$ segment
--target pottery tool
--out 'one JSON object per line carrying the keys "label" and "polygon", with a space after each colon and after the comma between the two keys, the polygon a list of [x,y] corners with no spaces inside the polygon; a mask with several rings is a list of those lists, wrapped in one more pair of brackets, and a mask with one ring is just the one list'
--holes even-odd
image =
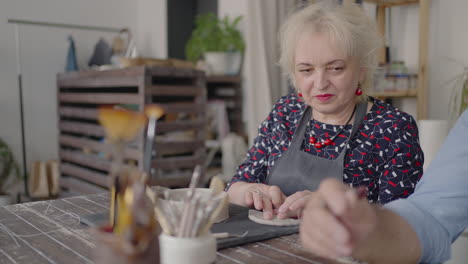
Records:
{"label": "pottery tool", "polygon": [[202,225],[198,231],[198,235],[202,235],[208,232],[213,224],[215,219],[218,215],[222,209],[223,207],[228,206],[229,201],[227,193],[221,192],[212,200],[217,201],[212,205],[214,206],[214,210],[209,214],[207,216],[206,222]]}
{"label": "pottery tool", "polygon": [[190,202],[193,198],[195,193],[195,189],[198,183],[201,173],[201,169],[200,165],[197,165],[194,170],[189,186],[189,188],[187,192],[187,196],[184,202],[182,217],[179,226],[179,228],[177,236],[182,238],[187,231],[189,223],[189,216],[191,204]]}
{"label": "pottery tool", "polygon": [[202,210],[202,208],[200,208],[200,203],[201,197],[200,195],[196,193],[192,201],[190,201],[190,205],[189,209],[187,225],[186,224],[183,236],[186,237],[195,237],[195,236],[197,232],[195,224],[197,222],[203,217]]}
{"label": "pottery tool", "polygon": [[[213,222],[214,218],[216,218],[218,213],[217,210],[220,204],[224,202],[224,200],[226,193],[223,192],[215,196],[211,195],[207,197],[199,204],[195,204],[194,208],[196,208],[196,217],[193,218],[194,221],[189,221],[189,230],[188,237],[195,237],[200,235],[204,235],[207,231],[205,231],[206,227],[210,227]],[[202,196],[197,196],[201,193],[196,193],[194,200]]]}
{"label": "pottery tool", "polygon": [[226,193],[224,198],[221,198],[223,192],[225,188],[225,183],[217,176],[213,176],[210,182],[209,188],[213,191],[211,203],[206,207],[207,210],[206,217],[197,229],[198,236],[207,232],[215,221],[215,220],[223,209],[223,208],[227,208],[228,204],[229,204],[229,200]]}
{"label": "pottery tool", "polygon": [[156,124],[158,119],[163,115],[165,111],[162,107],[158,105],[153,104],[145,107],[145,113],[148,119],[148,124],[145,142],[144,153],[143,164],[143,168],[149,177],[151,182],[151,163],[153,154],[154,144],[154,140],[156,132]]}
{"label": "pottery tool", "polygon": [[116,234],[122,234],[131,225],[133,216],[132,218],[131,206],[133,206],[133,192],[130,187],[125,189],[124,193],[121,192],[117,192],[116,199],[116,215],[113,232]]}
{"label": "pottery tool", "polygon": [[100,108],[98,112],[98,119],[100,123],[104,128],[106,134],[106,138],[111,142],[122,141],[130,141],[134,139],[140,130],[146,122],[146,118],[143,114],[130,111],[122,109]]}
{"label": "pottery tool", "polygon": [[155,214],[164,233],[168,235],[173,236],[177,234],[178,220],[181,217],[176,217],[174,214],[174,210],[177,210],[171,205],[167,209],[168,201],[164,199],[168,197],[167,193],[171,189],[159,186],[155,186],[154,191],[150,188],[146,188],[147,195],[152,201],[154,205],[154,210]]}
{"label": "pottery tool", "polygon": [[110,223],[114,228],[118,220],[119,208],[119,197],[122,191],[120,176],[123,166],[123,160],[125,144],[134,139],[141,128],[145,124],[146,120],[145,116],[140,113],[138,113],[122,109],[100,108],[98,111],[98,117],[99,123],[103,126],[106,136],[106,140],[112,145],[112,155],[113,159],[111,163],[110,173],[111,181],[111,200]]}
{"label": "pottery tool", "polygon": [[111,196],[110,215],[110,225],[113,227],[115,227],[117,221],[118,207],[118,197],[120,194],[120,188],[119,179],[118,177],[114,177],[114,180],[113,185],[111,189]]}
{"label": "pottery tool", "polygon": [[127,237],[132,241],[136,241],[141,246],[145,247],[150,241],[152,236],[156,234],[157,228],[157,224],[156,219],[154,215],[154,205],[149,197],[146,193],[147,185],[141,182],[136,182],[131,187],[131,199],[125,201],[131,206],[129,206],[132,220],[128,226],[126,227],[129,232],[127,232]]}
{"label": "pottery tool", "polygon": [[[217,176],[213,176],[210,182],[210,184],[209,188],[213,190],[213,196],[216,196],[223,192],[225,188],[225,184],[223,180],[222,180]],[[208,224],[211,226],[218,215],[223,209],[223,208],[227,208],[229,204],[229,200],[226,193],[226,198],[223,199],[212,215],[212,222]]]}
{"label": "pottery tool", "polygon": [[213,190],[213,195],[216,195],[223,191],[225,188],[225,183],[217,176],[213,176],[210,182],[209,189]]}
{"label": "pottery tool", "polygon": [[213,233],[213,236],[218,239],[219,238],[237,237],[241,238],[246,236],[248,233],[248,231],[245,231],[244,233],[240,235],[236,234],[232,234],[227,232]]}
{"label": "pottery tool", "polygon": [[161,209],[158,203],[159,202],[157,196],[155,199],[155,213],[161,227],[166,234],[172,236],[175,234],[175,230],[174,229]]}
{"label": "pottery tool", "polygon": [[214,178],[210,185],[212,189],[204,188],[196,188],[198,182],[201,175],[201,168],[197,166],[192,177],[189,188],[183,189],[177,189],[171,190],[167,188],[156,186],[152,189],[157,193],[150,196],[159,201],[156,204],[156,213],[158,217],[165,220],[160,220],[162,225],[167,221],[168,228],[163,227],[165,234],[173,234],[178,237],[195,237],[206,234],[219,213],[219,210],[223,208],[227,201],[227,194],[224,190],[224,182],[218,178]]}

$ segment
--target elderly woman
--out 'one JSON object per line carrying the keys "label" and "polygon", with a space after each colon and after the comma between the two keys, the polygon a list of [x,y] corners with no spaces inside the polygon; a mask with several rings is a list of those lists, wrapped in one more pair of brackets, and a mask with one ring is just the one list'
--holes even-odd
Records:
{"label": "elderly woman", "polygon": [[339,5],[330,1],[323,1],[307,7],[291,15],[282,27],[280,34],[281,50],[280,63],[298,92],[280,98],[259,128],[259,132],[245,160],[238,168],[237,173],[228,185],[228,192],[231,202],[261,210],[265,219],[271,219],[277,212],[279,218],[299,217],[307,196],[313,195],[319,184],[326,177],[338,178],[351,186],[365,186],[369,202],[387,203],[392,200],[410,195],[423,172],[423,155],[419,143],[417,126],[412,116],[376,99],[366,96],[365,91],[372,83],[373,70],[376,65],[376,56],[381,44],[381,40],[375,26],[358,5],[352,4]]}

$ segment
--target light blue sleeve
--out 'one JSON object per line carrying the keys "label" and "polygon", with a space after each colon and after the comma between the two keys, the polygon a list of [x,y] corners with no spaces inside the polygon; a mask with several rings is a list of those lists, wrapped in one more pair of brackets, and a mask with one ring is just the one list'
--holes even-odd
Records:
{"label": "light blue sleeve", "polygon": [[397,213],[407,220],[417,233],[422,247],[421,263],[442,263],[450,258],[451,244],[468,225],[468,110],[466,110],[448,136],[446,140],[419,182],[416,187],[414,194],[407,199],[398,200],[388,203],[385,207]]}

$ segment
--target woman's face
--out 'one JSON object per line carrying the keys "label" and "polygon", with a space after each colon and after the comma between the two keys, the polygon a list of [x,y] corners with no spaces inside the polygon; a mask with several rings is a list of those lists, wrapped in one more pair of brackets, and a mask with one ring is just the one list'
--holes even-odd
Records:
{"label": "woman's face", "polygon": [[365,70],[361,68],[356,61],[346,56],[344,51],[336,46],[330,39],[327,34],[319,33],[303,33],[299,39],[295,50],[294,63],[294,74],[296,87],[302,94],[304,101],[316,111],[323,115],[340,115],[343,111],[347,111],[355,105],[355,93],[359,81],[363,80],[365,74]]}

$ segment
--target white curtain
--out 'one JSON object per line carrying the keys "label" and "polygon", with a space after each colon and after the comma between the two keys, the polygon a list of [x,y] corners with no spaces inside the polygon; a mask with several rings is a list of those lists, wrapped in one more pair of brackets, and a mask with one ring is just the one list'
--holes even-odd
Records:
{"label": "white curtain", "polygon": [[297,7],[305,1],[299,0],[256,0],[247,2],[246,31],[245,30],[246,43],[246,49],[244,69],[245,83],[245,102],[246,107],[244,111],[247,123],[247,132],[251,143],[257,134],[258,125],[263,121],[271,109],[274,102],[280,97],[284,95],[288,92],[288,87],[285,74],[284,75],[278,64],[279,56],[278,31],[286,16]]}

